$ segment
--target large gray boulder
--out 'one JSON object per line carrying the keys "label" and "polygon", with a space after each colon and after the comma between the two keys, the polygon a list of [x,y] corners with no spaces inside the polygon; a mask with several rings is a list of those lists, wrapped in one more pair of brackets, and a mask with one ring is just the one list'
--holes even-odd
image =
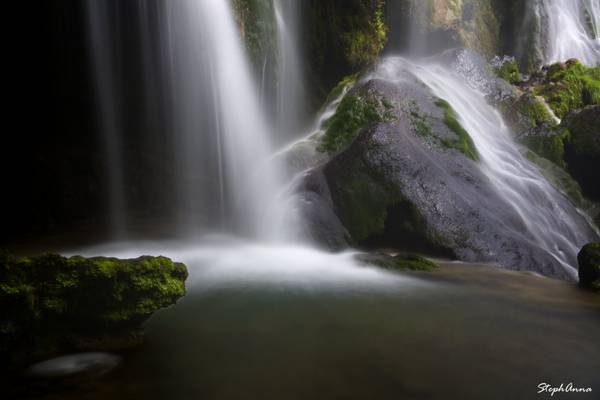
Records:
{"label": "large gray boulder", "polygon": [[[410,73],[406,73],[393,81],[376,79],[367,80],[349,94],[378,96],[385,100],[366,104],[392,104],[388,111],[395,115],[378,121],[369,120],[344,149],[307,174],[300,191],[302,197],[311,201],[304,208],[309,230],[317,231],[312,238],[326,238],[320,242],[337,250],[345,245],[358,245],[399,248],[405,250],[451,257],[466,261],[496,263],[511,269],[534,271],[547,276],[568,280],[576,279],[555,258],[538,245],[528,230],[525,222],[492,184],[478,165],[479,154],[468,134],[461,126],[449,104],[434,96],[431,90]],[[331,229],[325,233],[323,221],[332,221]],[[310,204],[314,204],[318,211],[311,210]],[[327,216],[315,219],[310,215]],[[582,227],[587,224],[581,217]]]}

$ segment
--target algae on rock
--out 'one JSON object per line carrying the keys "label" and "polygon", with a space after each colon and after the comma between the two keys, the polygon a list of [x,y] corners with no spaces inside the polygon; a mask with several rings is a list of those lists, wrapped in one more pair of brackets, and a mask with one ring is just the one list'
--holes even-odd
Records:
{"label": "algae on rock", "polygon": [[[82,349],[101,350],[115,346],[127,345],[129,338],[136,342],[141,324],[156,311],[174,303],[185,294],[186,267],[167,258],[145,256],[135,259],[125,260],[104,257],[86,258],[77,255],[69,258],[54,254],[18,258],[2,252],[0,260],[0,302],[2,309],[0,320],[0,353],[24,352],[34,356],[50,354],[64,350],[78,350]],[[88,347],[85,342],[95,343]]]}

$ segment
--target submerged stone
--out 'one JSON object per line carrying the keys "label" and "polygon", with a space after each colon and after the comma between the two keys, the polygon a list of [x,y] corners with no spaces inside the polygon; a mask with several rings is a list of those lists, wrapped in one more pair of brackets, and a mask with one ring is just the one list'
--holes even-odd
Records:
{"label": "submerged stone", "polygon": [[107,353],[79,353],[55,358],[35,364],[28,369],[28,374],[35,377],[46,378],[60,377],[78,374],[102,374],[118,366],[121,360],[119,356]]}
{"label": "submerged stone", "polygon": [[384,253],[363,253],[356,255],[355,258],[360,262],[366,265],[371,265],[386,269],[392,270],[427,271],[431,271],[440,266],[438,264],[424,257],[411,253],[401,253],[393,255],[389,255]]}

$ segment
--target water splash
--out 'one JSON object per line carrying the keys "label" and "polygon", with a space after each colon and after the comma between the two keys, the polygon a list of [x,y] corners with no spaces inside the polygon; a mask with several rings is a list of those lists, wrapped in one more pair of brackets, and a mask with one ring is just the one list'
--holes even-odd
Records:
{"label": "water splash", "polygon": [[598,29],[600,25],[600,0],[546,0],[541,2],[539,12],[543,21],[547,24],[546,41],[545,63],[549,64],[560,61],[564,61],[570,58],[578,58],[584,63],[590,65],[600,64],[600,33]]}

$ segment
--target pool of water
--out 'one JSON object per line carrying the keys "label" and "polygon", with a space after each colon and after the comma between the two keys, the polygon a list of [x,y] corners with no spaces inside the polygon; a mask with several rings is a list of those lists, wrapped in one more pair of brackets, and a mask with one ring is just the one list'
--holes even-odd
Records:
{"label": "pool of water", "polygon": [[58,386],[28,396],[41,399],[360,399],[520,399],[550,398],[550,394],[537,394],[539,384],[546,382],[558,387],[561,383],[592,389],[593,393],[556,393],[553,398],[595,399],[600,392],[600,296],[582,291],[574,285],[528,274],[510,272],[489,266],[446,263],[434,273],[395,273],[357,265],[350,254],[332,255],[297,246],[265,246],[217,241],[200,244],[139,243],[77,250],[85,255],[106,254],[127,257],[146,253],[165,254],[189,266],[188,295],[172,307],[157,312],[146,324],[146,342],[134,351],[123,354],[121,363],[108,373],[64,387]]}

